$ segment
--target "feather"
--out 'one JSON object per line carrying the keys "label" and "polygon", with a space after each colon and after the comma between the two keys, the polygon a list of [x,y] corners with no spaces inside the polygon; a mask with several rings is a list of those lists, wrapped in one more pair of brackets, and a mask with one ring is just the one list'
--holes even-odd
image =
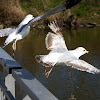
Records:
{"label": "feather", "polygon": [[36,55],[35,57],[36,61],[46,67],[50,67],[55,65],[54,64],[53,62],[49,62],[49,61],[47,62],[43,62],[43,57],[46,55]]}
{"label": "feather", "polygon": [[79,60],[74,60],[66,62],[64,63],[68,66],[72,66],[71,67],[79,70],[88,72],[93,74],[97,74],[100,73],[100,70],[96,68],[90,64],[86,62],[83,60],[77,59]]}
{"label": "feather", "polygon": [[0,32],[0,37],[4,37],[9,35],[13,29],[14,28],[4,28],[6,29],[1,29]]}
{"label": "feather", "polygon": [[57,34],[62,35],[62,31],[63,23],[62,19],[60,20],[61,19],[56,19],[56,20],[52,22],[49,24],[48,25],[52,31],[56,33]]}
{"label": "feather", "polygon": [[66,48],[67,49],[64,39],[62,36],[54,34],[50,32],[49,32],[46,37],[45,42],[47,50],[52,50],[58,48]]}
{"label": "feather", "polygon": [[62,29],[63,23],[62,19],[56,19],[56,20],[52,22],[48,25],[52,31],[56,33],[56,34],[49,32],[48,33],[45,40],[46,46],[47,49],[50,50],[51,50],[59,48],[66,48],[67,49],[64,39],[62,33]]}

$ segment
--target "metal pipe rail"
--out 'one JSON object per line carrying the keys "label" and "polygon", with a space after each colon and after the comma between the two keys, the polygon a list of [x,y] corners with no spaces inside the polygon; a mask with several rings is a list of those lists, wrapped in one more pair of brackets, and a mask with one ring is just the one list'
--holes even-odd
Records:
{"label": "metal pipe rail", "polygon": [[[1,80],[0,83],[0,100],[59,100],[45,87],[34,77],[25,69],[22,69],[22,66],[15,61],[11,56],[0,47],[0,64],[3,66],[4,80]],[[15,94],[19,93],[19,99]],[[19,87],[19,90],[16,91],[17,87]]]}

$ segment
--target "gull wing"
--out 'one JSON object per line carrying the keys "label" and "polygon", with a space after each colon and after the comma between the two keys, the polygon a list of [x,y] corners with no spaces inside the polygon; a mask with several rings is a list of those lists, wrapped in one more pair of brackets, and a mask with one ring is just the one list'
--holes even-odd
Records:
{"label": "gull wing", "polygon": [[99,74],[100,72],[100,70],[96,68],[90,64],[86,62],[83,60],[77,59],[79,60],[75,60],[66,62],[64,63],[68,66],[72,66],[71,67],[79,70],[88,72],[94,74]]}
{"label": "gull wing", "polygon": [[56,19],[56,20],[52,22],[49,24],[48,25],[52,31],[56,33],[57,35],[61,35],[63,38],[62,32],[63,24],[63,20],[61,19]]}
{"label": "gull wing", "polygon": [[21,32],[24,28],[26,28],[28,26],[29,26],[36,21],[44,18],[48,16],[52,15],[56,13],[62,12],[74,6],[80,2],[81,1],[83,0],[68,0],[63,3],[53,8],[46,13],[42,15],[36,17],[29,21],[27,24],[23,25],[23,27],[17,31]]}
{"label": "gull wing", "polygon": [[56,19],[56,20],[52,22],[48,25],[52,31],[56,33],[56,34],[49,32],[46,37],[45,41],[46,45],[46,48],[49,50],[51,50],[59,48],[66,48],[67,49],[64,39],[62,33],[63,22],[62,19]]}
{"label": "gull wing", "polygon": [[0,32],[0,37],[4,37],[9,35],[12,31],[14,28],[4,28],[6,29],[1,29]]}
{"label": "gull wing", "polygon": [[51,50],[59,48],[66,48],[67,49],[64,39],[61,35],[57,35],[53,33],[49,32],[46,37],[45,42],[47,50]]}

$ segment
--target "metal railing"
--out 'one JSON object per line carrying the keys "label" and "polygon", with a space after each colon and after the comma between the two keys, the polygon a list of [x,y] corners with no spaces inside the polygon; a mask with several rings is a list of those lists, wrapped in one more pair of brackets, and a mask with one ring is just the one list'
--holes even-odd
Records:
{"label": "metal railing", "polygon": [[[34,77],[25,69],[22,69],[22,66],[15,61],[11,56],[0,47],[0,63],[3,67],[3,76],[2,74],[3,79],[1,80],[0,81],[0,100],[59,100],[45,87]],[[19,97],[16,96],[16,94],[19,94]],[[16,90],[17,88],[17,92]]]}

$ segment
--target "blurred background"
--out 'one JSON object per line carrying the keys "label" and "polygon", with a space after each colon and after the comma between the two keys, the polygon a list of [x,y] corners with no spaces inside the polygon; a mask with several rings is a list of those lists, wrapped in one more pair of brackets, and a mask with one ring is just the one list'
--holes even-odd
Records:
{"label": "blurred background", "polygon": [[[55,20],[56,16],[57,17],[63,18],[64,22],[64,28],[63,33],[68,49],[74,49],[80,46],[82,46],[88,50],[89,50],[89,54],[87,54],[81,57],[81,59],[82,59],[93,65],[99,69],[100,69],[100,26],[99,28],[100,20],[100,0],[84,0],[79,3],[79,4],[67,11],[49,16],[41,20],[36,22],[31,25],[31,31],[29,35],[24,39],[20,41],[17,42],[17,49],[15,53],[15,60],[25,68],[34,76],[48,89],[60,100],[100,100],[100,75],[98,74],[94,75],[86,72],[82,72],[67,66],[62,65],[58,66],[55,66],[48,79],[43,74],[43,66],[36,62],[35,57],[36,55],[43,54],[47,54],[50,52],[46,50],[45,42],[45,38],[48,32],[51,31],[48,27],[48,23],[51,21]],[[52,8],[64,2],[66,0],[0,0],[0,28],[12,27],[16,27],[23,19],[27,14],[31,14],[35,17],[39,15],[43,14],[50,10]],[[9,55],[13,56],[12,53],[12,44],[7,45],[4,49]],[[0,45],[1,47],[4,42],[6,38],[6,37],[2,38],[0,38]],[[2,71],[2,66],[0,66],[0,70]]]}

